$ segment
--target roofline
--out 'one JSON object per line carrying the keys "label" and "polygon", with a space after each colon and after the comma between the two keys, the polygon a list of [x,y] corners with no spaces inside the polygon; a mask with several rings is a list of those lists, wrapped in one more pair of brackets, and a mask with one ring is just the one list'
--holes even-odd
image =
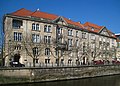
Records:
{"label": "roofline", "polygon": [[[3,16],[5,17],[9,17],[22,19],[27,20],[35,21],[42,22],[50,24],[59,25],[58,23],[54,23],[52,19],[51,21],[40,20],[40,18],[34,17],[29,17],[31,16],[26,17],[22,16],[16,16],[11,14],[7,14]],[[115,37],[107,36],[100,34],[96,32],[90,31],[84,28],[80,28],[79,26],[74,26],[76,25],[67,24],[69,25],[61,25],[69,28],[71,28],[79,30],[90,33],[92,33],[106,37],[111,38],[117,39]],[[37,18],[35,19],[29,19],[31,18]],[[49,20],[51,19],[46,19]],[[103,28],[105,27],[104,25]],[[43,17],[42,19],[44,19]],[[36,19],[37,19],[37,20],[36,21]],[[38,21],[38,19],[39,19],[39,20]]]}

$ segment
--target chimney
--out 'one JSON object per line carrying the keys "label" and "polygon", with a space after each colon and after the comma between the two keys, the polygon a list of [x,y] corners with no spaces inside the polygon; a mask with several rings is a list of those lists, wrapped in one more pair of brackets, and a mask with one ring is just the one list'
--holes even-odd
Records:
{"label": "chimney", "polygon": [[36,10],[39,11],[39,8]]}

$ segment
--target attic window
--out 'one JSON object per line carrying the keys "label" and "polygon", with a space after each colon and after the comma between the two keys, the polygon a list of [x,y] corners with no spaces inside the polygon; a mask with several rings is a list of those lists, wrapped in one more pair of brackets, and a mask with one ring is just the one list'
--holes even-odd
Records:
{"label": "attic window", "polygon": [[92,26],[91,30],[94,31],[94,28]]}
{"label": "attic window", "polygon": [[23,24],[22,20],[17,20],[13,19],[12,23],[12,27],[16,29],[20,29]]}

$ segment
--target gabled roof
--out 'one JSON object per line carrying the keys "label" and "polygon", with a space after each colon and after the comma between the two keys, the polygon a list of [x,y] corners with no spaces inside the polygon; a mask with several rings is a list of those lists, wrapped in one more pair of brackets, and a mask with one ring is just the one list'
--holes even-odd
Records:
{"label": "gabled roof", "polygon": [[[42,11],[37,10],[34,12],[27,10],[23,8],[19,10],[18,10],[15,12],[11,13],[11,15],[18,16],[27,17],[32,16],[30,17],[43,18],[48,19],[53,21],[60,17],[60,16],[54,14],[50,14],[45,12],[40,12]],[[67,18],[63,17],[62,17],[65,21],[68,25],[69,24],[77,26],[82,29],[84,29],[91,32],[98,33],[99,35],[99,33],[103,28],[104,30],[104,26],[99,26],[95,24],[88,22],[87,22],[84,24],[78,23],[80,22],[75,22]],[[107,32],[112,35],[109,36],[116,38],[115,34],[113,37],[113,33],[109,31]],[[92,30],[92,26],[94,29],[95,30]]]}
{"label": "gabled roof", "polygon": [[[23,8],[19,10],[10,14],[17,16],[23,16],[23,17],[27,16],[25,17],[30,16],[39,18],[43,18],[53,20],[57,18],[58,16],[59,18],[59,16],[52,14],[51,14],[44,12],[38,11],[38,10],[34,12],[32,12]],[[77,22],[75,22],[64,17],[63,17],[65,21],[69,24],[71,24],[77,26],[81,28],[83,28],[83,25]]]}
{"label": "gabled roof", "polygon": [[10,14],[17,16],[30,16],[32,13],[32,11],[27,10],[23,8],[21,9],[16,11]]}
{"label": "gabled roof", "polygon": [[86,28],[87,29],[91,31],[92,31],[92,26],[94,29],[93,33],[94,32],[99,32],[103,27],[104,26],[99,26],[95,24],[89,22],[85,22],[87,23],[83,24]]}

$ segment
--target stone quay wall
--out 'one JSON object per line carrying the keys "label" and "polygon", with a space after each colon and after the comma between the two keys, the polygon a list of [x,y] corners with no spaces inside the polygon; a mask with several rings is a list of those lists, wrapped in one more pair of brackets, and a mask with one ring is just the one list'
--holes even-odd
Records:
{"label": "stone quay wall", "polygon": [[26,78],[28,79],[27,82],[35,82],[50,81],[61,80],[76,79],[82,78],[93,77],[102,76],[109,75],[120,74],[120,65],[101,65],[97,66],[86,66],[70,67],[52,67],[36,68],[0,68],[0,75],[3,76],[11,77]]}

